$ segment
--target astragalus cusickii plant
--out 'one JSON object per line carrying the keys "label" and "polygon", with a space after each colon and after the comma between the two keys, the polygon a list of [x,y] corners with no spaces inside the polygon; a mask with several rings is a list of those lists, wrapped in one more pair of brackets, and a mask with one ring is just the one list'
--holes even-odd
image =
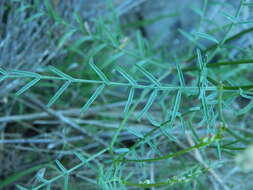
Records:
{"label": "astragalus cusickii plant", "polygon": [[[253,89],[252,76],[252,30],[252,3],[246,0],[230,1],[213,1],[209,0],[197,1],[189,7],[196,21],[192,23],[190,29],[177,27],[172,29],[177,42],[175,48],[171,41],[157,44],[160,36],[151,37],[146,34],[145,27],[163,19],[177,19],[185,13],[161,15],[154,18],[142,18],[137,22],[128,22],[115,8],[120,1],[107,1],[107,14],[101,14],[88,20],[83,17],[79,9],[62,11],[61,2],[45,0],[41,1],[30,1],[14,0],[15,4],[2,4],[10,10],[15,6],[18,15],[28,10],[22,23],[26,27],[36,24],[42,28],[44,21],[47,28],[44,35],[38,33],[38,38],[26,42],[31,44],[30,49],[26,49],[26,45],[17,49],[25,54],[31,54],[33,58],[29,63],[18,61],[19,54],[15,54],[8,64],[0,64],[1,91],[9,90],[8,85],[16,83],[10,92],[4,94],[1,103],[1,160],[0,187],[7,189],[101,189],[105,190],[132,189],[156,189],[187,190],[218,189],[231,190],[252,188],[252,163],[253,157],[251,148],[253,132],[252,128]],[[18,39],[11,38],[13,42],[18,44]],[[41,42],[46,39],[51,46]],[[39,51],[31,45],[44,49]],[[7,43],[3,39],[1,48]],[[38,31],[30,29],[33,35]],[[5,36],[9,34],[7,29]]]}

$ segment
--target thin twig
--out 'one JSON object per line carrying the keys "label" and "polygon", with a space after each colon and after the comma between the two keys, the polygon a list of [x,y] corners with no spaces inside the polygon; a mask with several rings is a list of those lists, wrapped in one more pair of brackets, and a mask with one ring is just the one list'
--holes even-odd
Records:
{"label": "thin twig", "polygon": [[72,137],[58,140],[56,139],[8,139],[0,140],[0,144],[23,144],[28,143],[39,144],[37,143],[42,144],[55,143],[59,144],[59,143],[61,144],[66,142],[70,142],[82,140],[85,138],[82,136],[75,136],[77,137]]}
{"label": "thin twig", "polygon": [[[39,119],[47,118],[52,114],[47,114],[49,113],[45,111],[44,112],[32,114],[13,115],[9,116],[0,117],[0,123],[4,122],[9,123],[7,122],[20,121],[36,120]],[[119,102],[111,104],[108,104],[104,106],[99,106],[92,108],[90,108],[86,115],[91,115],[98,111],[103,110],[109,108],[113,108],[123,106],[125,105],[126,101],[122,102]],[[80,108],[75,108],[66,110],[53,111],[57,114],[61,114],[67,116],[80,116]]]}
{"label": "thin twig", "polygon": [[70,119],[62,114],[63,113],[56,112],[50,108],[47,107],[35,97],[30,95],[24,95],[31,101],[35,104],[39,106],[39,107],[50,115],[51,115],[58,119],[69,126],[75,129],[91,138],[95,140],[100,144],[106,147],[108,147],[108,143],[105,142],[101,139],[95,135],[89,132],[84,128],[80,126]]}

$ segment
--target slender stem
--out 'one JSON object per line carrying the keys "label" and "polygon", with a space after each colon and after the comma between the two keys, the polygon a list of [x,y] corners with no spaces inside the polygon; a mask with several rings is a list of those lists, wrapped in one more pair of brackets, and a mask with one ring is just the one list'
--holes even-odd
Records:
{"label": "slender stem", "polygon": [[[214,63],[210,63],[206,65],[209,68],[213,68],[223,66],[237,65],[248,64],[253,64],[253,59],[248,59],[246,60],[227,61]],[[186,72],[193,71],[197,71],[198,69],[198,67],[196,66],[190,66],[188,67],[182,68],[182,71]],[[175,71],[177,70],[175,69],[174,69]]]}
{"label": "slender stem", "polygon": [[[244,35],[253,31],[253,27],[252,27],[250,28],[249,28],[240,32],[239,32],[236,34],[226,39],[224,43],[227,43],[235,40],[239,38]],[[204,50],[203,52],[205,53],[209,51],[213,50],[218,47],[218,44],[213,44],[215,45],[212,45]],[[196,58],[196,55],[193,55],[193,56],[185,60],[184,62],[188,62],[187,63],[192,61],[192,60]]]}

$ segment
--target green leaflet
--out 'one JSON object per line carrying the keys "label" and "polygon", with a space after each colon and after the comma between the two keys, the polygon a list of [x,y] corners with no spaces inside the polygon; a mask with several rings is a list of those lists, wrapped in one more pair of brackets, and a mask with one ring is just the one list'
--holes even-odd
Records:
{"label": "green leaflet", "polygon": [[157,89],[153,90],[153,91],[148,100],[147,103],[143,109],[139,114],[137,117],[137,119],[141,119],[145,113],[149,110],[156,98],[158,93],[158,90]]}
{"label": "green leaflet", "polygon": [[203,38],[216,43],[217,44],[219,44],[219,41],[212,36],[208,34],[201,32],[194,32],[194,34],[198,37]]}
{"label": "green leaflet", "polygon": [[83,156],[81,153],[75,151],[74,153],[77,158],[83,163],[85,163],[87,161]]}
{"label": "green leaflet", "polygon": [[86,103],[81,109],[80,112],[82,113],[86,112],[89,108],[90,106],[101,93],[103,90],[105,86],[105,84],[104,84],[100,86],[99,86],[90,98]]}
{"label": "green leaflet", "polygon": [[141,56],[144,57],[145,55],[145,42],[141,35],[140,31],[138,31],[137,33],[137,37],[136,35],[137,39],[138,49]]}
{"label": "green leaflet", "polygon": [[197,50],[197,53],[198,63],[200,70],[203,70],[204,66],[204,64],[202,58],[201,52],[198,48]]}
{"label": "green leaflet", "polygon": [[[51,185],[52,184],[57,180],[58,180],[63,177],[64,179],[64,189],[69,189],[68,186],[69,178],[69,174],[80,168],[86,164],[94,159],[109,150],[106,148],[93,155],[89,155],[91,156],[87,159],[84,159],[83,156],[79,153],[74,153],[82,162],[78,164],[70,169],[67,170],[57,159],[56,162],[57,166],[62,170],[62,173],[53,177],[45,182],[44,182],[40,184],[34,188],[32,189],[41,189],[44,187],[46,187],[50,189]],[[43,167],[49,166],[49,164],[42,164],[44,165],[39,165],[27,170],[14,175],[0,183],[0,187],[4,187],[16,181],[22,177],[35,171]],[[27,190],[27,189],[19,185],[18,184],[18,188],[23,190]]]}
{"label": "green leaflet", "polygon": [[118,154],[125,153],[129,151],[129,149],[127,148],[117,148],[119,149],[115,149],[114,152]]}
{"label": "green leaflet", "polygon": [[67,174],[68,173],[66,169],[59,160],[55,160],[56,165],[59,167],[62,172]]}
{"label": "green leaflet", "polygon": [[64,22],[63,20],[56,11],[56,9],[55,11],[51,5],[51,1],[50,3],[49,0],[44,0],[44,3],[47,10],[48,15],[52,18],[57,22],[60,23]]}
{"label": "green leaflet", "polygon": [[178,90],[175,101],[173,110],[170,121],[172,122],[170,123],[174,123],[175,119],[176,119],[177,113],[179,109],[181,101],[181,97],[182,93],[180,90]]}
{"label": "green leaflet", "polygon": [[87,31],[85,30],[84,23],[81,18],[79,14],[76,12],[75,11],[74,16],[75,18],[80,27],[80,29],[82,32],[82,33],[86,34]]}
{"label": "green leaflet", "polygon": [[18,75],[24,77],[31,77],[40,78],[40,75],[34,72],[25,71],[19,70],[15,70],[10,73],[11,74]]}
{"label": "green leaflet", "polygon": [[118,59],[124,55],[126,54],[123,52],[119,52],[115,54],[109,57],[110,58],[106,60],[104,64],[103,62],[103,67],[101,68],[104,68],[108,66]]}
{"label": "green leaflet", "polygon": [[37,13],[26,19],[25,18],[25,23],[28,23],[41,17],[45,15],[43,12],[38,12],[40,13]]}
{"label": "green leaflet", "polygon": [[178,73],[180,84],[181,86],[185,86],[185,81],[183,75],[182,70],[178,62],[176,60],[176,65]]}
{"label": "green leaflet", "polygon": [[253,98],[250,103],[249,103],[237,113],[238,115],[242,115],[250,111],[253,107]]}
{"label": "green leaflet", "polygon": [[75,48],[74,47],[78,49],[79,51],[79,48],[82,44],[86,42],[94,40],[93,39],[93,37],[91,36],[83,36],[79,38],[78,37],[78,41],[77,39],[73,44],[72,46],[71,44],[71,49]]}
{"label": "green leaflet", "polygon": [[223,11],[221,11],[220,14],[227,18],[229,20],[233,23],[237,23],[237,18]]}
{"label": "green leaflet", "polygon": [[127,127],[126,130],[134,135],[139,138],[143,139],[144,137],[141,133],[140,131],[130,128]]}
{"label": "green leaflet", "polygon": [[92,58],[89,60],[89,64],[95,72],[96,72],[100,79],[106,83],[109,83],[109,80],[105,75],[94,63],[94,62]]}
{"label": "green leaflet", "polygon": [[30,5],[21,5],[21,7],[15,10],[16,13],[20,13],[26,10],[27,9],[32,8],[32,6]]}
{"label": "green leaflet", "polygon": [[124,112],[125,114],[128,113],[129,110],[133,100],[135,89],[133,88],[131,88],[129,94],[128,99],[126,105],[124,109]]}
{"label": "green leaflet", "polygon": [[109,32],[109,28],[108,30],[105,26],[103,31],[107,37],[110,42],[111,40],[111,44],[112,43],[114,47],[118,47],[119,45],[119,43],[117,39],[113,34],[110,30]]}
{"label": "green leaflet", "polygon": [[196,40],[195,40],[193,35],[182,30],[183,29],[178,29],[178,30],[182,36],[183,36],[191,42],[196,43]]}
{"label": "green leaflet", "polygon": [[138,63],[135,64],[138,69],[152,82],[157,86],[161,86],[160,82],[149,72],[140,65],[142,63],[144,63],[148,60],[143,60],[145,61],[142,61]]}
{"label": "green leaflet", "polygon": [[197,41],[194,36],[190,33],[186,32],[181,29],[178,29],[179,33],[183,36],[188,40],[194,44],[202,49],[204,48],[204,46],[197,42]]}
{"label": "green leaflet", "polygon": [[201,53],[199,49],[197,49],[197,55],[200,72],[199,75],[199,83],[198,85],[200,89],[199,95],[199,99],[201,99],[201,103],[203,108],[203,112],[205,121],[209,123],[209,115],[207,101],[206,96],[206,92],[204,88],[205,87],[207,86],[207,71],[206,64],[202,58],[202,57]]}
{"label": "green leaflet", "polygon": [[62,48],[63,46],[67,41],[68,40],[70,39],[73,34],[78,30],[76,29],[72,29],[70,30],[65,33],[64,34],[60,39],[58,43],[58,48]]}
{"label": "green leaflet", "polygon": [[49,66],[49,68],[52,72],[66,80],[73,81],[75,81],[73,80],[75,79],[70,76],[64,73],[58,69],[52,66]]}
{"label": "green leaflet", "polygon": [[115,69],[125,78],[125,79],[129,81],[129,83],[133,85],[137,85],[137,83],[135,79],[131,76],[124,70],[119,66]]}
{"label": "green leaflet", "polygon": [[202,9],[194,6],[195,7],[191,7],[192,10],[201,17],[205,16],[204,15],[205,10]]}
{"label": "green leaflet", "polygon": [[48,107],[52,107],[50,106],[53,105],[59,98],[69,86],[71,83],[71,81],[68,81],[64,83],[50,100],[47,105]]}
{"label": "green leaflet", "polygon": [[30,174],[40,169],[49,165],[49,163],[45,164],[40,164],[33,167],[19,172],[15,172],[15,173],[7,177],[7,178],[0,181],[0,187],[1,189],[9,185],[14,183],[20,179],[21,179],[29,174]]}
{"label": "green leaflet", "polygon": [[36,78],[34,79],[21,88],[20,90],[16,92],[16,95],[19,96],[20,95],[29,89],[33,86],[38,82],[40,81],[40,78]]}
{"label": "green leaflet", "polygon": [[107,44],[103,44],[105,43],[101,44],[92,49],[89,53],[89,57],[91,58],[95,56],[96,55],[106,47],[107,47]]}

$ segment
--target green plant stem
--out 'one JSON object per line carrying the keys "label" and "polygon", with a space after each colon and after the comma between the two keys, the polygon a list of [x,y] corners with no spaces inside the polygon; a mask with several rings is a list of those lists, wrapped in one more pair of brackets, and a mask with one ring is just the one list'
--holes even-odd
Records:
{"label": "green plant stem", "polygon": [[198,149],[209,145],[214,141],[209,141],[207,142],[203,142],[188,148],[177,152],[175,153],[168,154],[164,156],[148,159],[129,159],[117,160],[115,161],[122,162],[151,162],[163,160],[171,158],[180,156],[186,153],[195,149]]}
{"label": "green plant stem", "polygon": [[[235,40],[239,38],[244,35],[253,31],[253,27],[246,29],[228,38],[223,42],[226,43],[227,43]],[[215,44],[213,45],[212,45],[204,50],[203,53],[205,53],[209,51],[213,50],[218,47],[219,44]],[[193,55],[193,56],[185,60],[184,62],[188,62],[187,63],[192,61],[192,60],[196,58],[196,55]]]}
{"label": "green plant stem", "polygon": [[[227,61],[214,63],[210,63],[205,66],[208,68],[213,68],[223,66],[241,65],[244,64],[253,64],[253,59],[248,59],[246,60]],[[183,68],[182,67],[182,71],[186,72],[193,71],[197,71],[199,68],[196,66],[191,66]],[[176,72],[176,69],[175,70]]]}

